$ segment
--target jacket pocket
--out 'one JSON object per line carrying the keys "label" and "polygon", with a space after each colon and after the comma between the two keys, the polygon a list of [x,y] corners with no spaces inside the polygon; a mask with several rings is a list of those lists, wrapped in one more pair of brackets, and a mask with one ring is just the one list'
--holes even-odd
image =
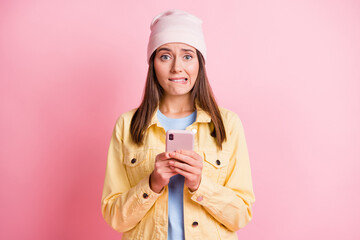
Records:
{"label": "jacket pocket", "polygon": [[213,181],[218,183],[222,185],[224,184],[226,177],[227,171],[229,164],[230,153],[226,152],[205,152],[204,155],[204,161],[203,170],[205,175],[213,180]]}
{"label": "jacket pocket", "polygon": [[150,163],[149,159],[150,153],[149,151],[143,150],[144,151],[131,152],[125,155],[124,159],[124,163],[130,184],[133,188],[138,182],[151,173]]}

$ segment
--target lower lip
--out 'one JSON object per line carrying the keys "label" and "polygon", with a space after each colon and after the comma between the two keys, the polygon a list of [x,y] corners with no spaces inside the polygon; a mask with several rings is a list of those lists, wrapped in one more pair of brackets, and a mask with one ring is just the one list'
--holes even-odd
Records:
{"label": "lower lip", "polygon": [[184,80],[169,80],[172,82],[182,84],[186,84],[188,80],[187,78]]}

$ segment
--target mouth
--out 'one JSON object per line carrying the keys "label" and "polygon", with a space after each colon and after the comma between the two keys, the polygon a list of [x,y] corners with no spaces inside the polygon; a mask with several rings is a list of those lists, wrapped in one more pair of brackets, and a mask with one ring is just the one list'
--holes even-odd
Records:
{"label": "mouth", "polygon": [[169,81],[177,83],[186,83],[188,80],[188,78],[169,78]]}

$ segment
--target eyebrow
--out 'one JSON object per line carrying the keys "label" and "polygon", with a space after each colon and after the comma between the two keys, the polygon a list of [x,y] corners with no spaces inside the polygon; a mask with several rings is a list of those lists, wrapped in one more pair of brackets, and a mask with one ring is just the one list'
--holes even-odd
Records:
{"label": "eyebrow", "polygon": [[[164,48],[160,48],[158,51],[158,52],[163,51],[167,51],[171,52],[171,49],[163,47]],[[190,52],[195,53],[194,51],[190,49],[186,49],[182,48],[181,50],[186,52]]]}

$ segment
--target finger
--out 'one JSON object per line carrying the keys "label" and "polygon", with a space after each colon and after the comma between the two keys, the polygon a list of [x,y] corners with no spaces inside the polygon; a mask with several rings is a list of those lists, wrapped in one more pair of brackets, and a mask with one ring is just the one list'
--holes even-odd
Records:
{"label": "finger", "polygon": [[156,160],[161,161],[167,160],[171,157],[170,156],[168,152],[164,152],[162,153],[161,153],[156,156]]}
{"label": "finger", "polygon": [[196,160],[201,161],[203,160],[201,156],[199,154],[192,150],[177,150],[174,152],[180,153],[180,154],[188,156]]}
{"label": "finger", "polygon": [[198,168],[191,166],[185,163],[183,163],[176,161],[170,161],[170,168],[176,170],[176,168],[189,173],[194,174],[200,175],[202,170]]}
{"label": "finger", "polygon": [[187,155],[184,155],[180,153],[176,152],[173,152],[169,154],[171,158],[175,159],[182,162],[187,163],[187,164],[192,166],[196,166],[198,165],[198,161]]}
{"label": "finger", "polygon": [[189,180],[193,180],[195,176],[193,176],[195,175],[191,173],[183,170],[179,168],[174,168],[175,171],[179,174],[183,176],[187,179]]}
{"label": "finger", "polygon": [[162,161],[159,161],[155,162],[154,168],[158,170],[158,171],[161,170],[166,169],[168,170],[170,166],[169,160],[164,161],[166,160]]}
{"label": "finger", "polygon": [[153,170],[156,171],[157,174],[161,174],[172,173],[170,174],[177,173],[174,169],[169,166],[166,166],[159,168]]}

